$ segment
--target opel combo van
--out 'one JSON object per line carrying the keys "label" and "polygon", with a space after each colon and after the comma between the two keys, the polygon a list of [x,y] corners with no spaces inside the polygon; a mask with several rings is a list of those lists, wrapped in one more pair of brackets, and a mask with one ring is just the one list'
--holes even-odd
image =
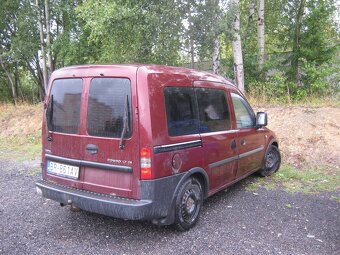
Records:
{"label": "opel combo van", "polygon": [[62,205],[68,205],[88,211],[122,219],[147,220],[159,225],[175,224],[180,230],[188,230],[197,223],[204,199],[255,172],[263,176],[269,176],[280,168],[280,155],[276,138],[273,132],[266,128],[267,116],[263,111],[255,114],[242,93],[229,81],[217,75],[182,68],[152,65],[89,65],[63,68],[54,72],[50,78],[49,87],[45,102],[42,137],[42,180],[36,183],[38,193],[44,197],[57,201]]}

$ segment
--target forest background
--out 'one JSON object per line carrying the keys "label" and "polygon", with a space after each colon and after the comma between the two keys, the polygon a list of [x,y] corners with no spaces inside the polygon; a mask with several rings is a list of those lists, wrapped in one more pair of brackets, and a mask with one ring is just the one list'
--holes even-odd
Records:
{"label": "forest background", "polygon": [[315,99],[339,101],[340,67],[339,47],[340,37],[340,0],[213,0],[208,1],[198,0],[114,0],[0,0],[0,102],[11,102],[15,104],[22,102],[37,103],[44,100],[47,81],[52,71],[64,66],[86,64],[140,63],[161,64],[186,67],[214,72],[231,79],[249,96],[262,102],[287,103]]}

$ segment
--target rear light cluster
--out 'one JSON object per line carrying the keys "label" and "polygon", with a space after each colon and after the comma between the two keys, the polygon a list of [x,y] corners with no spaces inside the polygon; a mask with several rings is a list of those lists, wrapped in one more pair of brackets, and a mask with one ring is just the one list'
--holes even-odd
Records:
{"label": "rear light cluster", "polygon": [[140,159],[141,175],[141,179],[143,180],[147,180],[152,179],[152,175],[151,160],[151,149],[149,148],[142,148],[140,152]]}

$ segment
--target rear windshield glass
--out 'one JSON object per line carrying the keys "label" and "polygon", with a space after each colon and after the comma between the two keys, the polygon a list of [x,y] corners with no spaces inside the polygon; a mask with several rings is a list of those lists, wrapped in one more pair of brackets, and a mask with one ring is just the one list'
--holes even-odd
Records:
{"label": "rear windshield glass", "polygon": [[193,134],[198,133],[199,123],[198,119],[196,103],[194,91],[192,88],[185,88],[169,87],[164,89],[166,107],[167,121],[168,128],[168,132],[170,136],[175,136]]}
{"label": "rear windshield glass", "polygon": [[94,78],[91,83],[89,98],[88,111],[87,128],[88,134],[94,136],[107,137],[120,138],[122,134],[125,125],[125,137],[131,137],[131,95],[130,80],[125,78]]}
{"label": "rear windshield glass", "polygon": [[54,81],[52,87],[50,97],[50,101],[49,106],[47,112],[47,121],[49,130],[57,132],[74,134],[78,133],[80,116],[80,108],[82,89],[82,79],[60,79]]}

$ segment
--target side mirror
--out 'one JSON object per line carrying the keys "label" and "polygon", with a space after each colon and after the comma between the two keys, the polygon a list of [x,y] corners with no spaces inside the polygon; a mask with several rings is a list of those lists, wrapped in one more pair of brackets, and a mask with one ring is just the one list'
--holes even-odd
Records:
{"label": "side mirror", "polygon": [[256,125],[259,129],[260,128],[267,125],[267,113],[263,112],[258,112],[256,116]]}

